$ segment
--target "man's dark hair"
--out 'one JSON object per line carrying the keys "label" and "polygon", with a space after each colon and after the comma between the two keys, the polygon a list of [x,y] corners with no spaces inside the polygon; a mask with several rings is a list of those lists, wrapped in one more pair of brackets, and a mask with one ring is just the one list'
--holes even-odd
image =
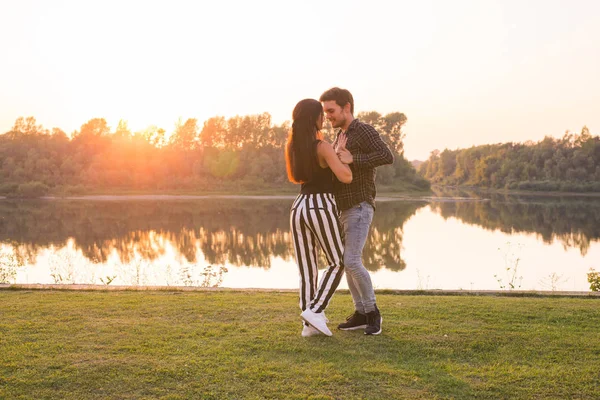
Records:
{"label": "man's dark hair", "polygon": [[343,108],[348,102],[350,105],[350,110],[352,115],[354,115],[354,102],[352,94],[348,90],[335,87],[324,92],[319,99],[321,102],[334,100],[338,105]]}

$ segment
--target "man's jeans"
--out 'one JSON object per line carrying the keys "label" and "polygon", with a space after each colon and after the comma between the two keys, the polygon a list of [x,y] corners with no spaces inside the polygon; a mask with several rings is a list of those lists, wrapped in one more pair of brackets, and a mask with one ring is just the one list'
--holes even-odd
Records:
{"label": "man's jeans", "polygon": [[340,218],[344,233],[344,267],[349,289],[352,295],[356,311],[365,314],[375,310],[375,295],[371,279],[369,273],[362,263],[362,254],[370,228],[374,213],[373,207],[367,202],[362,203],[342,212]]}

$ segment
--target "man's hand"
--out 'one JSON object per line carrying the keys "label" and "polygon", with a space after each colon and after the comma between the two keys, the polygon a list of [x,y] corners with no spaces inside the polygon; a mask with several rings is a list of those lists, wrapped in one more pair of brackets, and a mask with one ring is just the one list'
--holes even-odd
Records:
{"label": "man's hand", "polygon": [[352,164],[353,160],[353,157],[350,151],[345,148],[339,148],[337,152],[338,157],[343,164]]}

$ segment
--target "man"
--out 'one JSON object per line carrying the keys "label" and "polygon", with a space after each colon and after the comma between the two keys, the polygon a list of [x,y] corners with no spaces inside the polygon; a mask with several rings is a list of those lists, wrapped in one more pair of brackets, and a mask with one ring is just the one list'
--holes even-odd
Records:
{"label": "man", "polygon": [[337,327],[342,330],[352,330],[363,329],[366,335],[377,335],[381,333],[382,318],[375,301],[375,294],[369,273],[362,263],[362,255],[374,213],[376,192],[375,183],[375,167],[393,163],[393,155],[378,133],[373,127],[354,118],[354,102],[351,93],[347,90],[335,87],[323,93],[320,98],[327,118],[334,128],[339,128],[334,144],[338,156],[343,163],[350,165],[354,179],[349,185],[336,181],[334,185],[334,192],[340,212],[340,219],[344,234],[344,265],[346,277],[356,311]]}

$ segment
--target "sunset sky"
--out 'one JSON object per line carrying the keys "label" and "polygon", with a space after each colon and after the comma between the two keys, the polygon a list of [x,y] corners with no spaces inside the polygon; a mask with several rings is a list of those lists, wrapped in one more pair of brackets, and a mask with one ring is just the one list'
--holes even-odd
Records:
{"label": "sunset sky", "polygon": [[58,1],[0,0],[0,134],[9,130],[18,116],[34,116],[45,128],[60,127],[69,134],[91,118],[103,117],[113,129],[122,118],[134,132],[155,124],[171,132],[178,118],[197,118],[200,123],[214,115],[232,116],[269,112],[277,124],[290,119],[294,104],[305,97],[317,98],[332,85],[347,88],[354,94],[356,111],[403,112],[407,115],[405,150],[408,159],[426,159],[431,150],[512,141],[541,140],[545,135],[559,137],[567,130],[579,132],[586,124],[594,135],[600,134],[600,0],[461,1],[203,1]]}

